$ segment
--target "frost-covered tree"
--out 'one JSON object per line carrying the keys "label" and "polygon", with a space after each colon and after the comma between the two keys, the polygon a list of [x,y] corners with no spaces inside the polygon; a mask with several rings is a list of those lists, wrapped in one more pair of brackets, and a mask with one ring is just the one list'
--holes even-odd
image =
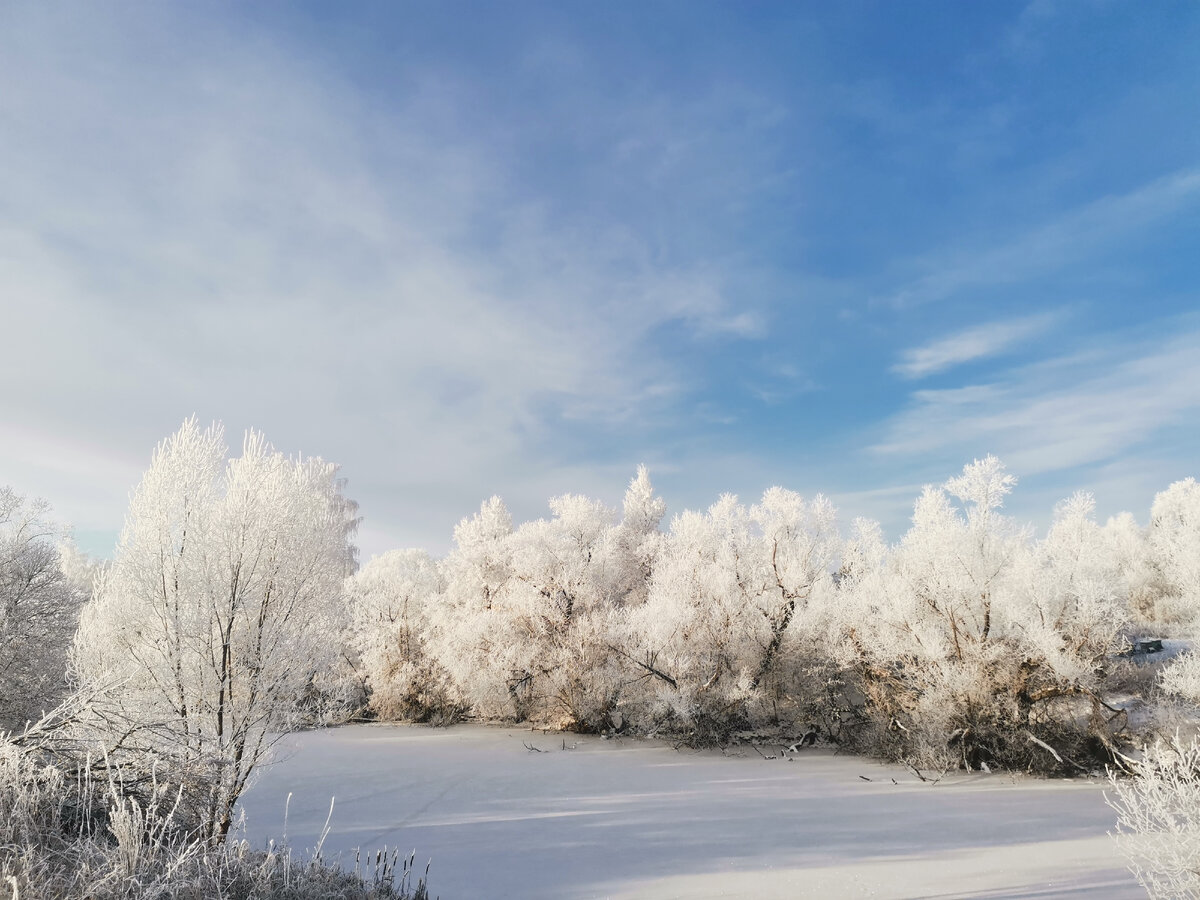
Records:
{"label": "frost-covered tree", "polygon": [[1180,655],[1162,670],[1159,677],[1159,684],[1165,693],[1195,706],[1200,706],[1200,655],[1193,650]]}
{"label": "frost-covered tree", "polygon": [[772,487],[754,507],[748,509],[726,494],[704,514],[688,511],[676,516],[662,546],[646,602],[627,615],[627,655],[644,687],[653,694],[651,717],[669,717],[694,730],[700,740],[717,739],[730,727],[748,719],[754,705],[765,707],[796,700],[795,656],[798,622],[811,626],[810,605],[817,592],[832,585],[832,569],[840,550],[835,511],[820,495],[809,503],[793,492]]}
{"label": "frost-covered tree", "polygon": [[494,496],[482,504],[478,514],[463,519],[454,529],[454,548],[443,562],[442,569],[445,585],[443,600],[436,608],[428,635],[430,647],[442,666],[446,668],[466,703],[480,715],[501,718],[515,714],[510,702],[519,696],[519,680],[509,685],[506,672],[518,670],[506,658],[513,650],[508,644],[504,598],[512,573],[510,539],[513,529],[512,518],[502,500]]}
{"label": "frost-covered tree", "polygon": [[1163,578],[1154,561],[1154,553],[1148,539],[1147,530],[1138,524],[1131,513],[1124,512],[1110,518],[1104,527],[1105,538],[1121,580],[1120,595],[1127,599],[1126,612],[1131,629],[1140,632],[1159,632],[1175,615],[1173,598],[1168,597]]}
{"label": "frost-covered tree", "polygon": [[154,751],[173,757],[179,766],[208,772],[211,787],[201,814],[210,839],[224,839],[238,797],[277,733],[288,728],[311,690],[313,676],[328,667],[337,646],[328,638],[341,628],[343,582],[354,566],[354,505],[342,495],[336,467],[317,458],[285,458],[254,431],[246,435],[241,456],[228,461],[221,426],[200,429],[192,418],[155,450],[150,468],[134,493],[114,559],[84,611],[72,652],[74,669],[80,679],[116,682],[127,720],[139,726]]}
{"label": "frost-covered tree", "polygon": [[89,588],[89,564],[64,536],[61,529],[48,519],[48,505],[43,501],[30,501],[6,487],[0,487],[0,730],[15,728],[57,703],[63,693],[67,651],[78,620],[79,609]]}
{"label": "frost-covered tree", "polygon": [[607,542],[615,516],[605,505],[581,496],[567,495],[551,499],[552,519],[530,522],[513,532],[504,506],[495,498],[484,505],[479,515],[456,528],[456,547],[443,564],[447,587],[436,631],[440,653],[468,700],[483,714],[522,719],[533,716],[583,728],[595,727],[607,704],[602,694],[596,697],[592,689],[601,679],[604,618],[611,603]]}
{"label": "frost-covered tree", "polygon": [[640,464],[624,495],[621,522],[611,534],[610,561],[612,568],[613,594],[615,603],[619,606],[635,605],[645,601],[654,569],[663,545],[663,536],[659,529],[666,512],[666,502],[656,495],[646,467]]}
{"label": "frost-covered tree", "polygon": [[441,601],[445,584],[436,562],[423,550],[394,550],[372,560],[347,581],[346,592],[351,618],[350,639],[368,688],[370,708],[382,719],[421,721],[452,716],[459,706],[449,675],[427,646],[435,605]]}
{"label": "frost-covered tree", "polygon": [[614,565],[610,555],[616,513],[602,503],[580,495],[564,495],[551,500],[552,519],[526,523],[512,535],[514,577],[507,596],[510,622],[525,653],[519,664],[532,696],[542,695],[546,717],[553,723],[590,731],[605,727],[614,699],[610,696],[615,679],[610,664],[607,636],[608,614],[614,603]]}
{"label": "frost-covered tree", "polygon": [[1095,503],[1090,494],[1080,492],[1059,504],[1047,536],[1025,556],[1026,566],[1017,572],[1018,586],[1011,615],[1012,625],[1007,639],[1021,659],[1014,691],[1018,725],[1068,746],[1083,741],[1095,747],[1098,743],[1118,766],[1123,761],[1113,737],[1129,723],[1124,712],[1107,702],[1108,682],[1114,655],[1122,647],[1130,619],[1129,600],[1132,579],[1126,575],[1120,550],[1124,535],[1120,523],[1100,527],[1093,519]]}
{"label": "frost-covered tree", "polygon": [[912,527],[890,554],[881,580],[863,585],[880,593],[874,596],[858,593],[847,629],[848,639],[859,655],[859,672],[870,715],[880,732],[876,740],[886,752],[931,757],[954,735],[973,741],[994,731],[989,722],[995,716],[995,671],[1014,676],[1016,660],[1001,639],[1008,629],[1015,565],[1027,538],[999,511],[1015,480],[993,456],[966,466],[962,475],[939,488],[927,487],[915,504]]}
{"label": "frost-covered tree", "polygon": [[1104,743],[1111,740],[1106,726],[1117,711],[1106,707],[1100,695],[1106,660],[1115,649],[1126,619],[1121,574],[1113,553],[1111,535],[1093,522],[1091,496],[1080,494],[1061,504],[1046,539],[1039,542],[999,512],[1015,481],[995,457],[972,463],[942,488],[927,488],[915,506],[912,528],[886,558],[880,573],[846,581],[849,616],[845,634],[858,661],[855,667],[875,728],[874,749],[930,760],[958,756],[969,765],[980,762],[1024,763],[1032,754],[1056,754],[1045,739],[1082,740],[1072,726],[1081,718],[1089,723],[1090,735]]}
{"label": "frost-covered tree", "polygon": [[1099,675],[1108,656],[1115,650],[1128,621],[1128,583],[1123,574],[1120,546],[1124,536],[1120,525],[1101,527],[1093,519],[1095,500],[1090,494],[1080,492],[1059,504],[1047,536],[1024,557],[1026,567],[1017,571],[1018,585],[1012,616],[1027,657],[1026,669],[1037,665],[1042,680],[1050,679],[1063,690],[1099,690]]}
{"label": "frost-covered tree", "polygon": [[1200,626],[1200,485],[1192,477],[1174,483],[1155,497],[1147,535],[1154,567],[1159,577],[1159,616],[1169,622],[1179,623],[1191,631]]}
{"label": "frost-covered tree", "polygon": [[620,643],[623,610],[643,602],[659,546],[658,525],[665,510],[642,466],[626,491],[621,523],[605,504],[580,495],[564,495],[550,500],[552,518],[525,523],[517,529],[499,497],[485,502],[477,515],[463,520],[455,530],[455,547],[440,566],[445,588],[439,600],[428,607],[427,648],[449,674],[461,700],[483,716],[526,719],[585,730],[620,727],[624,720],[620,707],[624,674]]}

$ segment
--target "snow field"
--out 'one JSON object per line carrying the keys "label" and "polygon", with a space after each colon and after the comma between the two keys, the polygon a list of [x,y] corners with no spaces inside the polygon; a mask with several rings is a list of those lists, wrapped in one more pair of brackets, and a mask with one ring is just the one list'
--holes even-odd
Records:
{"label": "snow field", "polygon": [[430,887],[443,900],[474,898],[864,897],[1131,898],[1144,896],[1109,836],[1116,815],[1105,805],[1101,780],[1049,781],[998,774],[950,776],[935,785],[921,783],[905,769],[809,748],[790,759],[764,760],[748,746],[715,751],[674,750],[669,744],[468,725],[442,729],[397,725],[359,725],[290,735],[280,744],[281,754],[243,798],[250,840],[256,846],[284,836],[296,850],[315,846],[335,798],[324,854],[352,862],[354,848],[415,850],[419,867],[431,858]]}

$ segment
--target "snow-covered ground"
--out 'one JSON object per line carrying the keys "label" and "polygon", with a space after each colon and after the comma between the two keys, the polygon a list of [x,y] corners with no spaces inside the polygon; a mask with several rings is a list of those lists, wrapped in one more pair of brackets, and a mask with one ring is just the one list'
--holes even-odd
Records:
{"label": "snow-covered ground", "polygon": [[934,786],[920,783],[906,770],[808,748],[791,760],[764,760],[748,746],[728,754],[676,750],[660,742],[566,736],[539,732],[468,725],[444,729],[366,724],[291,735],[281,746],[283,753],[244,797],[249,839],[257,845],[283,834],[285,799],[292,792],[286,837],[295,849],[313,847],[336,797],[325,856],[384,845],[415,851],[419,868],[431,858],[430,888],[442,898],[732,897],[1019,898],[1134,898],[1143,896],[1109,836],[1116,818],[1104,802],[1100,781],[1045,781],[997,775],[953,776]]}

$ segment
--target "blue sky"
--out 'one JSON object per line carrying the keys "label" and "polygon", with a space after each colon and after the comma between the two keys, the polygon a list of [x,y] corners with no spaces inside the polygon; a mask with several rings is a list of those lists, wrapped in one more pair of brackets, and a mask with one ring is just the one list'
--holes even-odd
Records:
{"label": "blue sky", "polygon": [[672,510],[706,506],[727,490],[753,501],[770,484],[831,495],[845,517],[874,516],[898,539],[922,483],[941,482],[975,457],[996,452],[1021,479],[1009,510],[1044,525],[1055,501],[1081,488],[1095,492],[1102,516],[1129,508],[1144,522],[1154,492],[1196,471],[1200,386],[1200,7],[1192,3],[961,3],[65,4],[0,4],[0,334],[0,482],[48,499],[91,551],[107,555],[152,446],[188,416],[262,429],[279,448],[339,461],[362,510],[364,557],[400,545],[446,550],[454,523],[498,492],[519,519],[544,515],[549,495],[580,491],[615,502],[642,461]]}

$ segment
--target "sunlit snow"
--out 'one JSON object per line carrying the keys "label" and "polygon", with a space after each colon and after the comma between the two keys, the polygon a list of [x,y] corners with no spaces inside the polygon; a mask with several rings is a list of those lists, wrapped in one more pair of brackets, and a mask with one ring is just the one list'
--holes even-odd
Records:
{"label": "sunlit snow", "polygon": [[445,900],[457,898],[720,897],[1051,897],[1130,898],[1143,896],[1109,835],[1116,818],[1104,801],[1102,780],[1047,781],[996,774],[951,775],[935,785],[920,783],[910,771],[816,748],[781,756],[781,747],[764,746],[765,760],[750,746],[695,752],[655,741],[621,740],[469,725],[440,729],[413,726],[361,725],[291,735],[282,743],[283,755],[244,797],[249,839],[257,845],[282,836],[288,794],[287,838],[296,850],[315,846],[335,797],[324,854],[352,860],[353,847],[415,849],[419,868],[429,859],[431,890]]}

